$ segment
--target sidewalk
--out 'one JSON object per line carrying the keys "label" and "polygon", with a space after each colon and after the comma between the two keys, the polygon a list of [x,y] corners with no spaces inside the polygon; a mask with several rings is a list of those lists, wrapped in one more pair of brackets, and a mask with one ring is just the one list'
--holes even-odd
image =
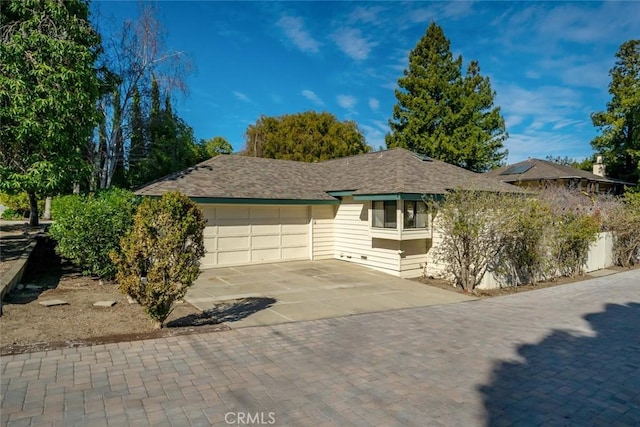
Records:
{"label": "sidewalk", "polygon": [[[0,220],[0,300],[20,281],[25,270],[29,256],[36,243],[35,236],[44,230],[50,222],[46,222],[37,227],[30,227],[26,221],[12,221]],[[1,300],[0,302],[0,315],[1,313]]]}

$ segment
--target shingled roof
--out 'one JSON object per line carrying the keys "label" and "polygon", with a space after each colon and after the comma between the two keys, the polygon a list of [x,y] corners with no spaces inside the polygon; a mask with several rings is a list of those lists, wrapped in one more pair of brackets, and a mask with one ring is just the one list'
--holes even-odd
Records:
{"label": "shingled roof", "polygon": [[188,169],[157,180],[136,191],[138,195],[159,196],[170,191],[179,191],[193,198],[301,200],[336,200],[327,192],[342,191],[353,191],[355,195],[376,194],[443,194],[448,190],[460,188],[497,192],[522,192],[523,190],[481,174],[476,173],[442,162],[419,156],[407,150],[398,148],[386,151],[375,152],[316,163],[308,163],[231,155],[220,155]]}
{"label": "shingled roof", "polygon": [[486,173],[486,175],[509,183],[527,181],[531,181],[569,179],[584,179],[589,181],[616,184],[630,184],[623,181],[596,175],[590,172],[553,162],[533,158],[510,165],[495,169]]}

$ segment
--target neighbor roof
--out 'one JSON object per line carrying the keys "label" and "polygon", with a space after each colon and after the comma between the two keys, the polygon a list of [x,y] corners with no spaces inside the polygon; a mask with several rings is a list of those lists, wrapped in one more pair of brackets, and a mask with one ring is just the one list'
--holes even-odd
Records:
{"label": "neighbor roof", "polygon": [[510,165],[501,167],[488,172],[485,175],[496,178],[504,182],[512,183],[513,182],[547,180],[570,179],[585,179],[589,181],[617,184],[631,184],[622,181],[596,175],[590,172],[553,162],[534,158]]}
{"label": "neighbor roof", "polygon": [[179,191],[193,198],[238,199],[322,200],[336,200],[328,192],[349,191],[356,195],[383,194],[444,194],[448,190],[461,188],[497,192],[523,192],[519,188],[479,174],[442,162],[419,156],[405,149],[396,148],[391,150],[370,153],[315,163],[260,158],[237,155],[220,155],[188,169],[157,180],[139,189],[136,193],[140,195],[158,196],[170,191]]}

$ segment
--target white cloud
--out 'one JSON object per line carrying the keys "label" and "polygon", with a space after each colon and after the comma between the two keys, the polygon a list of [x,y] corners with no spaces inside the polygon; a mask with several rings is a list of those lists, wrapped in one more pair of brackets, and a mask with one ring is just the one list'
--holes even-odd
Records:
{"label": "white cloud", "polygon": [[367,59],[373,47],[378,44],[363,37],[359,29],[347,28],[340,28],[331,35],[331,38],[345,54],[355,60],[359,61]]}
{"label": "white cloud", "polygon": [[376,151],[380,148],[385,149],[386,145],[385,140],[385,136],[388,131],[388,127],[381,129],[374,123],[375,127],[370,125],[361,123],[357,126],[362,130],[368,145],[369,145]]}
{"label": "white cloud", "polygon": [[373,111],[377,111],[379,108],[380,103],[378,99],[374,98],[369,98],[368,102],[369,106]]}
{"label": "white cloud", "polygon": [[574,114],[583,114],[583,105],[580,92],[573,89],[559,86],[543,86],[530,90],[514,85],[500,86],[498,83],[496,105],[500,105],[508,123],[512,125],[523,123],[532,124],[537,122],[545,124],[550,124],[562,119],[572,118]]}
{"label": "white cloud", "polygon": [[357,6],[351,13],[349,17],[349,22],[354,23],[358,23],[377,24],[380,22],[378,16],[385,8],[378,6],[369,7],[365,7]]}
{"label": "white cloud", "polygon": [[238,91],[234,91],[233,94],[238,100],[245,102],[251,102],[250,98],[245,94],[241,92]]}
{"label": "white cloud", "polygon": [[564,134],[556,132],[550,132],[538,131],[538,132],[510,134],[509,139],[504,143],[509,152],[508,159],[508,163],[514,163],[531,158],[545,159],[548,155],[564,157],[568,156],[572,158],[582,159],[590,155],[592,151],[588,141],[584,141],[579,137],[572,134]]}
{"label": "white cloud", "polygon": [[291,42],[304,52],[316,53],[319,51],[320,43],[312,37],[310,33],[304,28],[303,20],[299,17],[287,16],[282,16],[276,25],[282,29]]}
{"label": "white cloud", "polygon": [[350,95],[342,95],[342,94],[337,96],[337,101],[339,105],[343,108],[348,110],[352,110],[353,108],[357,103],[357,99],[354,97]]}
{"label": "white cloud", "polygon": [[323,106],[325,105],[322,99],[316,94],[313,91],[309,90],[303,90],[302,93],[303,96],[314,103],[315,104],[319,106]]}

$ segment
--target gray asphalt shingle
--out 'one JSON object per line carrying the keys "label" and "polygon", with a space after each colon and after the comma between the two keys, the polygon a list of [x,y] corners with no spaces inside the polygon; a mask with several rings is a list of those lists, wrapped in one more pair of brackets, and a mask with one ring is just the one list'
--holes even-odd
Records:
{"label": "gray asphalt shingle", "polygon": [[[570,179],[584,179],[595,182],[612,183],[625,183],[622,181],[600,176],[587,171],[549,161],[534,158],[510,165],[501,167],[488,172],[484,175],[499,179],[504,182],[534,181],[545,180]],[[509,170],[515,170],[519,168],[523,173],[509,173]]]}
{"label": "gray asphalt shingle", "polygon": [[394,194],[398,193],[443,194],[447,191],[460,188],[499,192],[521,192],[522,190],[484,175],[475,173],[443,162],[429,159],[424,160],[406,149],[393,149],[315,163],[311,163],[250,157],[238,155],[222,155],[208,160],[188,169],[160,179],[145,186],[136,192],[141,195],[158,196],[170,191],[179,191],[191,197],[250,199],[323,200],[334,200],[327,192],[352,190],[357,194]]}

